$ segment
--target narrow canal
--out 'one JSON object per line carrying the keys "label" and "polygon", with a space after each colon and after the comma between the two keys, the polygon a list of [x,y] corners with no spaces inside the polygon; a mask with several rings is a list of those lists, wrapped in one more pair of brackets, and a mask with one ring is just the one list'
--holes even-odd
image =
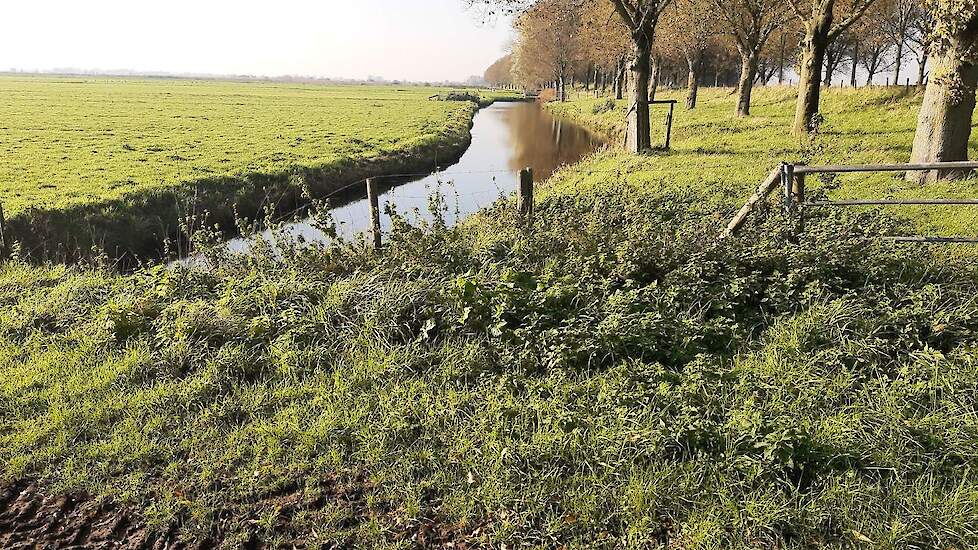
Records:
{"label": "narrow canal", "polygon": [[[561,166],[575,163],[601,146],[603,141],[578,125],[552,116],[537,103],[516,102],[512,103],[496,103],[479,111],[473,120],[472,143],[457,163],[428,176],[413,178],[381,178],[383,192],[380,196],[381,210],[389,203],[410,219],[420,216],[428,220],[429,199],[436,191],[445,198],[445,220],[451,224],[514,191],[516,172],[527,166],[533,169],[536,182],[545,179]],[[346,203],[337,204],[331,211],[340,234],[350,237],[369,228],[368,205],[364,193],[346,198]],[[320,240],[327,238],[307,220],[285,225],[284,230],[308,240]],[[228,242],[232,250],[243,251],[249,247],[249,238],[239,238]],[[390,220],[382,215],[382,227],[387,230]]]}

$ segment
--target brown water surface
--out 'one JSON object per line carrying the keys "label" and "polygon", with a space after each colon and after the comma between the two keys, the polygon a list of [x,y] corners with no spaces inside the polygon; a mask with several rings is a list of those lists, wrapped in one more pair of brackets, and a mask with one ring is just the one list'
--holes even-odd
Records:
{"label": "brown water surface", "polygon": [[[417,212],[417,216],[430,220],[428,207],[431,194],[440,191],[445,197],[448,211],[444,213],[447,222],[451,223],[480,209],[514,190],[517,171],[527,167],[533,168],[536,182],[548,178],[558,167],[575,163],[601,146],[603,142],[582,127],[550,115],[539,104],[530,102],[495,103],[479,111],[474,118],[471,145],[455,164],[432,174],[411,179],[386,179],[387,189],[380,195],[381,209],[389,202],[400,212]],[[364,195],[350,197],[346,204],[338,205],[330,211],[339,225],[339,232],[348,237],[367,229],[369,221],[367,203]],[[284,227],[290,234],[299,235],[308,240],[321,240],[327,238],[308,222],[298,222]],[[247,250],[250,239],[243,238],[230,241],[233,250]],[[382,215],[382,224],[386,230],[390,221]]]}

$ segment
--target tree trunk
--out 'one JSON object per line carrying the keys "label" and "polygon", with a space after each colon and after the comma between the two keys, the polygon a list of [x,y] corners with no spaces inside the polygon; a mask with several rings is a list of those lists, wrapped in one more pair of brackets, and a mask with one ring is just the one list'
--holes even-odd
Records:
{"label": "tree trunk", "polygon": [[784,73],[786,54],[786,36],[783,32],[780,39],[780,53],[779,57],[778,78],[778,84],[780,85],[784,83]]}
{"label": "tree trunk", "polygon": [[634,54],[631,67],[631,105],[627,116],[626,148],[629,152],[638,153],[645,152],[651,148],[650,116],[648,99],[649,95],[650,75],[651,40],[644,34],[635,39]]}
{"label": "tree trunk", "polygon": [[926,71],[927,63],[929,59],[929,51],[925,47],[923,52],[921,56],[918,60],[918,78],[917,83],[918,87],[922,87],[924,85],[924,81],[926,77]]}
{"label": "tree trunk", "polygon": [[898,41],[896,45],[895,67],[894,72],[894,83],[899,86],[900,82],[902,64],[905,38],[901,36]]}
{"label": "tree trunk", "polygon": [[698,91],[703,52],[695,52],[692,56],[687,58],[688,68],[688,73],[687,82],[688,92],[686,100],[686,108],[689,110],[695,109],[697,102]]}
{"label": "tree trunk", "polygon": [[806,135],[813,131],[814,127],[813,121],[819,111],[821,87],[821,73],[825,58],[825,53],[828,45],[827,28],[823,30],[813,26],[812,31],[807,32],[804,40],[800,73],[799,89],[793,131],[797,135]]}
{"label": "tree trunk", "polygon": [[697,74],[691,70],[688,74],[687,85],[688,87],[688,91],[686,99],[686,108],[689,110],[695,109],[697,101],[699,79]]}
{"label": "tree trunk", "polygon": [[755,79],[757,74],[758,60],[756,53],[751,52],[746,55],[742,54],[742,64],[740,77],[738,87],[738,99],[735,113],[739,117],[745,117],[750,115],[750,108],[752,91]]}
{"label": "tree trunk", "polygon": [[566,90],[566,85],[564,76],[559,76],[557,83],[557,95],[558,101],[563,102],[567,101]]}
{"label": "tree trunk", "polygon": [[858,42],[853,45],[852,64],[850,82],[851,88],[856,88],[858,85],[857,77],[857,73],[859,57],[859,47]]}
{"label": "tree trunk", "polygon": [[[921,109],[911,157],[911,163],[964,161],[968,159],[968,144],[971,133],[972,118],[976,105],[976,90],[978,86],[978,65],[970,53],[978,44],[978,14],[969,25],[952,39],[945,51],[935,58]],[[908,180],[923,182],[930,181],[943,177],[958,176],[961,172],[944,171],[940,173],[908,173]]]}
{"label": "tree trunk", "polygon": [[826,47],[825,60],[824,84],[826,88],[831,88],[832,84],[832,80],[838,68],[842,56],[841,52],[833,51]]}
{"label": "tree trunk", "polygon": [[661,65],[658,59],[653,58],[651,61],[651,72],[649,88],[649,101],[653,101],[655,100],[659,83],[661,71]]}
{"label": "tree trunk", "polygon": [[624,62],[619,61],[616,71],[614,86],[614,94],[616,100],[622,100],[624,97],[624,88],[625,72],[626,68]]}

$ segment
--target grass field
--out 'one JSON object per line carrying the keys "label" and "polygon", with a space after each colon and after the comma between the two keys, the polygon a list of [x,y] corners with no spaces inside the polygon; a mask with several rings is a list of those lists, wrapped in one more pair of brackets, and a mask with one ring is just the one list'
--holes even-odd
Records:
{"label": "grass field", "polygon": [[[152,223],[132,221],[126,210],[150,219],[173,210],[172,203],[197,197],[199,208],[215,210],[237,200],[241,212],[248,215],[258,206],[238,197],[259,188],[285,185],[290,174],[300,170],[319,191],[330,191],[365,170],[384,171],[412,164],[433,166],[438,158],[457,156],[467,143],[469,126],[476,106],[468,102],[430,101],[429,96],[445,92],[434,88],[375,86],[326,86],[272,83],[171,80],[141,80],[0,77],[0,116],[4,137],[0,145],[0,201],[18,236],[30,238],[30,226],[68,225],[45,221],[44,213],[68,213],[76,221],[90,216],[97,221],[119,219],[115,227],[107,229],[109,244],[131,232],[149,232],[162,244],[161,226],[177,227],[174,214]],[[203,201],[210,190],[215,197]]]}
{"label": "grass field", "polygon": [[[678,99],[670,154],[624,160],[615,155],[597,168],[624,169],[624,180],[638,186],[659,185],[683,186],[697,191],[712,190],[720,204],[742,202],[780,161],[814,164],[867,164],[909,162],[922,92],[902,88],[836,89],[825,92],[822,114],[825,119],[816,138],[802,141],[788,133],[794,116],[795,89],[772,87],[758,89],[752,105],[752,116],[741,120],[732,115],[736,98],[728,89],[701,89],[698,107],[690,112],[683,108],[684,90],[662,90],[659,99]],[[978,198],[978,180],[946,182],[923,187],[903,181],[902,174],[853,174],[813,179],[808,182],[810,193],[824,192],[829,198]],[[967,207],[898,207],[885,210],[910,221],[908,232],[978,236],[978,209]],[[611,103],[606,99],[582,99],[563,104],[549,103],[552,112],[578,121],[607,135],[622,136],[626,101]],[[664,141],[664,105],[653,113],[654,145]],[[978,158],[978,132],[971,134],[971,158]]]}
{"label": "grass field", "polygon": [[[518,548],[972,548],[978,546],[978,270],[972,256],[947,254],[947,248],[892,245],[863,239],[908,228],[876,211],[815,212],[796,242],[776,208],[754,217],[737,238],[717,244],[716,232],[776,160],[799,152],[780,142],[764,105],[788,105],[783,91],[762,91],[756,120],[732,120],[726,97],[707,97],[701,112],[682,116],[674,154],[638,157],[608,150],[558,174],[540,190],[534,231],[519,229],[512,204],[502,201],[456,227],[395,225],[382,254],[367,252],[356,242],[271,251],[258,245],[250,256],[230,257],[213,250],[209,270],[148,268],[127,276],[79,266],[33,266],[13,260],[0,266],[0,489],[36,481],[50,492],[117,503],[95,514],[100,526],[136,516],[161,538],[217,542],[221,547],[414,548],[445,544]],[[901,156],[907,120],[886,113],[909,111],[913,100],[873,92],[828,95],[826,136],[842,117],[862,117],[884,132],[849,126],[810,149],[813,159],[885,160]],[[0,507],[0,539],[19,526]],[[553,107],[603,117],[583,102]],[[873,191],[845,181],[833,193]]]}

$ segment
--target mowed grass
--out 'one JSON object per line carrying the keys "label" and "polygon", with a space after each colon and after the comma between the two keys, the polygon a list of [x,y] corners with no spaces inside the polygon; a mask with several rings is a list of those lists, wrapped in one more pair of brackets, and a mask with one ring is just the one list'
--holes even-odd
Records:
{"label": "mowed grass", "polygon": [[204,181],[277,174],[298,168],[327,168],[334,164],[364,161],[395,153],[422,150],[454,140],[467,131],[475,105],[467,102],[430,101],[428,97],[445,91],[431,88],[379,86],[327,86],[275,83],[174,80],[139,80],[2,76],[0,82],[0,200],[8,217],[29,208],[60,209]]}
{"label": "mowed grass", "polygon": [[[800,139],[790,134],[796,98],[796,89],[776,86],[756,88],[750,117],[738,118],[733,115],[736,98],[729,88],[701,88],[697,107],[691,111],[684,108],[685,90],[660,90],[658,99],[677,99],[671,152],[643,157],[609,156],[606,162],[594,164],[592,168],[623,172],[622,181],[639,187],[667,186],[708,192],[718,205],[741,205],[768,173],[782,161],[813,164],[873,164],[909,162],[923,92],[903,87],[823,90],[822,114],[825,120],[814,139]],[[978,198],[978,179],[921,185],[907,183],[901,174],[846,174],[808,179],[808,186],[811,197],[824,192],[828,198]],[[906,234],[917,233],[978,236],[978,207],[922,207],[889,207],[884,211],[907,220]],[[627,101],[589,98],[547,105],[553,112],[578,121],[610,136],[622,136]],[[664,143],[664,120],[667,106],[653,106],[653,145]],[[970,158],[978,158],[978,131],[971,136]],[[584,187],[592,184],[584,174],[581,180]],[[573,175],[564,180],[573,185]]]}

